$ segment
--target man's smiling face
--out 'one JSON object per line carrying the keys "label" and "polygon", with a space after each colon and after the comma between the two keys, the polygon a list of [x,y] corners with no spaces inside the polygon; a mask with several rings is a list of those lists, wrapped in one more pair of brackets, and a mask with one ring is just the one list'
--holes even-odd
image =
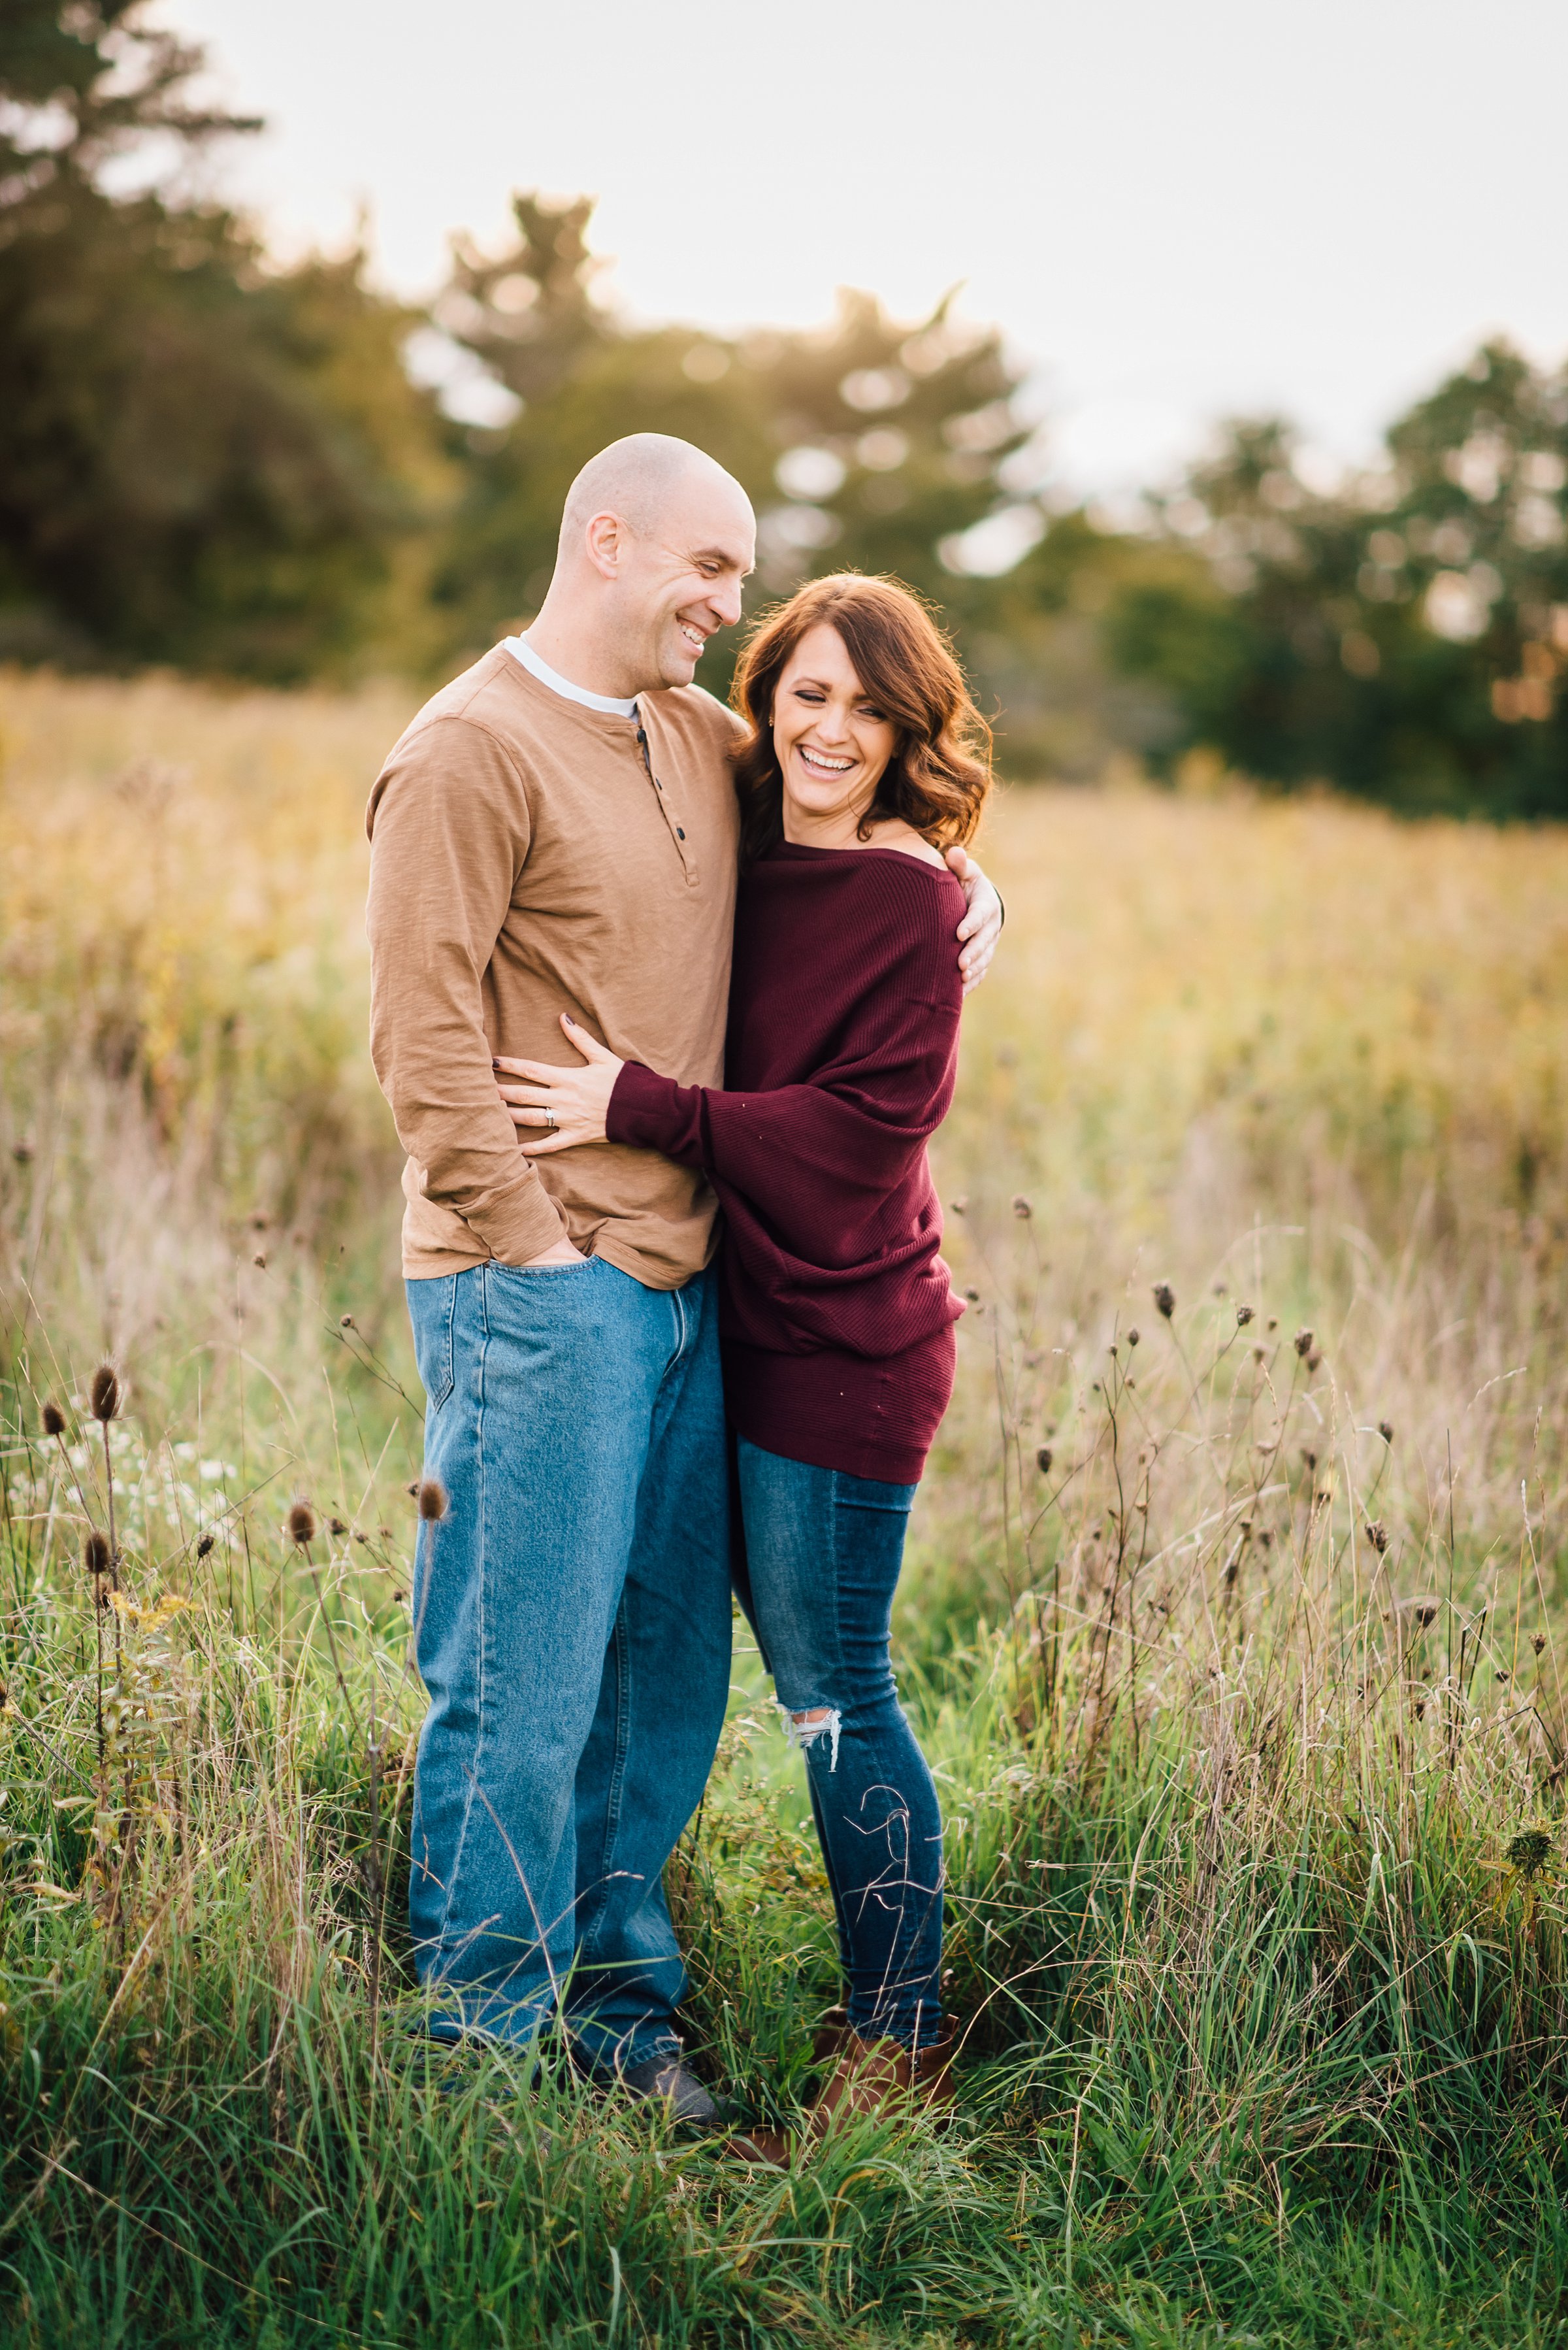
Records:
{"label": "man's smiling face", "polygon": [[737,484],[722,477],[710,480],[700,475],[683,484],[646,535],[627,536],[618,579],[625,624],[624,649],[638,675],[651,686],[677,687],[691,684],[706,641],[719,628],[735,625],[741,616],[742,583],[754,563],[755,524],[750,504]]}

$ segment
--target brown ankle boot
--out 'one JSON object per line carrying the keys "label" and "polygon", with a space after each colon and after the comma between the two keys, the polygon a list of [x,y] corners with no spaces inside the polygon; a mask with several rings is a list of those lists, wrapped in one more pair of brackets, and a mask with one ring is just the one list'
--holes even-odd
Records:
{"label": "brown ankle boot", "polygon": [[939,2042],[914,2055],[892,2039],[867,2041],[846,2030],[836,2067],[806,2119],[806,2142],[820,2141],[839,2121],[891,2111],[945,2111],[953,2103],[952,2061],[956,2038],[956,2022],[945,2020]]}
{"label": "brown ankle boot", "polygon": [[841,2004],[830,2008],[822,2017],[814,2035],[813,2049],[814,2066],[820,2072],[836,2063],[851,2035],[846,2007]]}

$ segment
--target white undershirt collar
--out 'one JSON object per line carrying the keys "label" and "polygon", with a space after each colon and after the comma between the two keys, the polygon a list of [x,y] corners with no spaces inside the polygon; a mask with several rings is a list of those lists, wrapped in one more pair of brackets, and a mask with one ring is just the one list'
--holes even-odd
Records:
{"label": "white undershirt collar", "polygon": [[588,691],[566,680],[545,662],[532,647],[524,634],[504,640],[504,648],[539,681],[559,696],[605,714],[634,719],[638,713],[638,701],[607,696]]}

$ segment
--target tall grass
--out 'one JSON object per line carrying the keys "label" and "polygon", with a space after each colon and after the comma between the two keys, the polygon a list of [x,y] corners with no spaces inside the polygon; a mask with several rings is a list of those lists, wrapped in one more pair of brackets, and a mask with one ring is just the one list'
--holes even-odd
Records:
{"label": "tall grass", "polygon": [[[415,1686],[406,1655],[420,1409],[395,1286],[396,1152],[364,1068],[358,806],[398,706],[9,680],[2,690],[5,1401],[0,1608],[0,2338],[21,2343],[892,2344],[1555,2343],[1565,2309],[1563,1807],[1563,1131],[1568,843],[1247,800],[1014,794],[987,847],[1010,902],[1003,961],[968,1014],[961,1097],[939,1153],[956,1279],[971,1293],[956,1401],[922,1498],[898,1626],[903,1688],[942,1783],[950,1872],[950,1995],[965,2025],[960,2119],[946,2136],[870,2124],[790,2176],[749,2173],[585,2088],[564,2062],[431,2056],[400,1922]],[[720,1768],[670,1879],[691,1966],[691,2045],[760,2113],[788,2120],[808,2088],[810,2027],[838,1990],[827,1902],[801,1780],[743,1642]],[[112,1354],[128,1385],[118,1417],[93,1419],[91,1372]],[[83,1572],[114,1493],[115,1575]]]}

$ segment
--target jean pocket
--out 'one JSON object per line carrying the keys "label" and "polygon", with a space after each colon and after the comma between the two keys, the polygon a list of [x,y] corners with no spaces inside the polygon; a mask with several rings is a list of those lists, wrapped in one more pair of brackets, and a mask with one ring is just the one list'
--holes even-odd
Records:
{"label": "jean pocket", "polygon": [[458,1280],[463,1276],[452,1274],[407,1283],[417,1365],[431,1412],[438,1412],[451,1395],[454,1382],[454,1326]]}
{"label": "jean pocket", "polygon": [[592,1258],[582,1258],[576,1262],[515,1266],[493,1259],[490,1267],[497,1274],[524,1281],[576,1274],[590,1269],[597,1261]]}

